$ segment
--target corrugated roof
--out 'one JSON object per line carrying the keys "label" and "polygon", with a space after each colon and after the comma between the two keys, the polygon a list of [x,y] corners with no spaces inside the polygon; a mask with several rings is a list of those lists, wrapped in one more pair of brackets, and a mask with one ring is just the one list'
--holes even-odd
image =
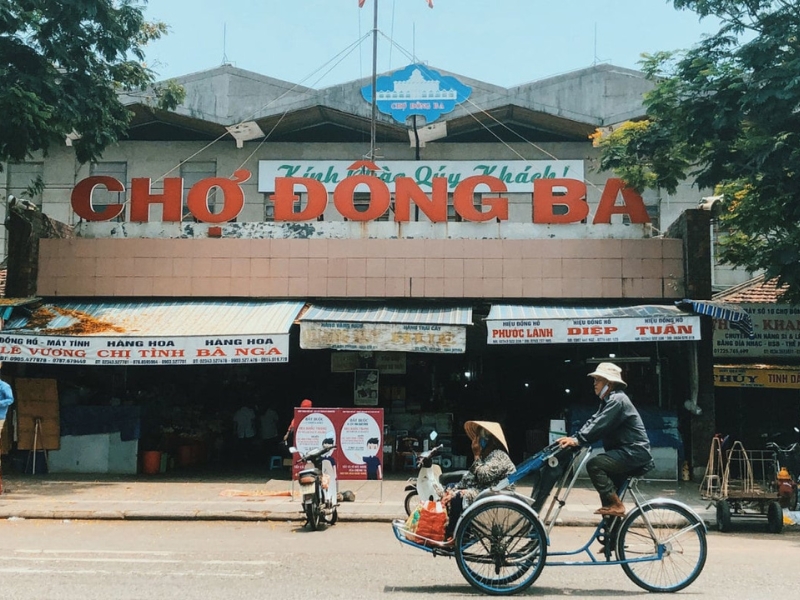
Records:
{"label": "corrugated roof", "polygon": [[391,307],[382,305],[359,306],[355,305],[331,307],[333,306],[310,305],[307,310],[298,320],[303,321],[325,321],[406,324],[451,325],[472,325],[472,308],[467,306],[455,307]]}
{"label": "corrugated roof", "polygon": [[19,309],[6,324],[3,333],[16,331],[20,333],[64,336],[109,335],[154,337],[170,336],[274,334],[287,332],[305,303],[296,301],[263,302],[251,301],[177,301],[121,303],[117,302],[72,302],[45,304],[24,315]]}
{"label": "corrugated roof", "polygon": [[777,279],[766,281],[764,275],[760,275],[748,281],[718,293],[713,296],[713,300],[718,300],[735,303],[781,303],[780,295],[785,291],[786,286],[779,287],[777,283]]}
{"label": "corrugated roof", "polygon": [[682,316],[686,314],[673,306],[649,305],[642,305],[626,307],[584,307],[562,306],[532,306],[493,304],[485,320],[493,320],[497,321],[506,320],[549,319],[591,319],[637,317]]}

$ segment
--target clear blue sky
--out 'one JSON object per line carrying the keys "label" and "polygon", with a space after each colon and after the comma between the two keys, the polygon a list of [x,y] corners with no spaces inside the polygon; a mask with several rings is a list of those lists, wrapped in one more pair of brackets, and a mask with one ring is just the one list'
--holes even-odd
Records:
{"label": "clear blue sky", "polygon": [[[435,0],[431,10],[425,0],[378,0],[378,72],[383,72],[410,64],[413,56],[430,66],[506,87],[579,69],[600,62],[636,69],[642,53],[688,48],[700,40],[703,34],[716,32],[716,21],[700,21],[695,13],[675,10],[667,0]],[[349,53],[336,57],[372,30],[374,0],[368,0],[360,10],[357,0],[150,0],[145,13],[148,19],[165,21],[171,29],[170,35],[148,46],[147,62],[161,80],[221,66],[224,60],[242,69],[316,88],[370,76],[372,61],[371,36]]]}

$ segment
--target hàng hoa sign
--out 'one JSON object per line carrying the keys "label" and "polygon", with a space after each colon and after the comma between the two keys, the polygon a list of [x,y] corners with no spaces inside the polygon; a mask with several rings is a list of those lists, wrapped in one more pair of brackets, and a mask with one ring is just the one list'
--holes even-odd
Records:
{"label": "h\u00e0ng hoa sign", "polygon": [[[412,206],[433,222],[446,222],[450,193],[455,211],[463,220],[477,222],[508,220],[509,202],[505,195],[511,186],[517,192],[521,186],[532,194],[531,221],[536,224],[561,224],[580,223],[589,217],[589,206],[585,199],[587,190],[584,180],[557,176],[552,170],[537,174],[519,171],[512,177],[508,170],[496,171],[488,168],[466,177],[432,175],[424,181],[412,176],[396,174],[389,180],[382,169],[366,160],[351,164],[344,178],[323,182],[320,178],[292,175],[274,177],[273,193],[268,197],[274,204],[274,221],[279,222],[315,221],[326,211],[331,194],[336,211],[348,220],[365,222],[376,220],[392,209],[394,222],[412,221]],[[192,186],[187,195],[187,209],[199,222],[224,223],[236,218],[244,206],[245,195],[241,186],[252,174],[246,170],[237,170],[231,178],[214,177],[201,180]],[[150,178],[133,178],[131,182],[129,219],[133,222],[149,222],[150,206],[162,205],[162,222],[181,222],[183,217],[184,181],[178,177],[163,179],[163,191],[152,191]],[[591,224],[610,224],[613,214],[627,215],[631,223],[645,224],[650,222],[642,197],[619,179],[609,178],[604,187]],[[92,192],[98,187],[113,192],[125,192],[125,184],[110,176],[94,176],[81,180],[73,189],[71,203],[76,214],[86,221],[107,221],[118,217],[124,212],[124,204],[111,204],[98,211],[92,204]],[[369,201],[365,208],[356,207],[355,194],[369,192]],[[219,211],[213,213],[208,204],[208,196],[215,189]],[[299,192],[305,193],[305,201],[299,208]],[[475,194],[482,194],[476,206]]]}

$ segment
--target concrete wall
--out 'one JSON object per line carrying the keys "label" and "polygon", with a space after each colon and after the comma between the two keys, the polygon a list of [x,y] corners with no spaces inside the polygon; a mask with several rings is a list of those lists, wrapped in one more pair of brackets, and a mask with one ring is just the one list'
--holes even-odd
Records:
{"label": "concrete wall", "polygon": [[420,240],[343,239],[74,239],[41,239],[37,294],[55,297],[209,297],[344,298],[505,298],[509,299],[574,298],[656,300],[684,297],[682,241],[671,239],[613,240]]}

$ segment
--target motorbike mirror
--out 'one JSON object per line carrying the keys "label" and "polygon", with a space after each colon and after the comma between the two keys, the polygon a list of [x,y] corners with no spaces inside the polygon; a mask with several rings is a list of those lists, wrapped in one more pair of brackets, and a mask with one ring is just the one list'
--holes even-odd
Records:
{"label": "motorbike mirror", "polygon": [[432,430],[429,435],[429,437],[431,441],[435,441],[438,436],[438,432],[437,432],[434,430]]}
{"label": "motorbike mirror", "polygon": [[294,454],[294,453],[298,453],[298,449],[296,447],[292,446],[290,448],[289,446],[289,451]]}

